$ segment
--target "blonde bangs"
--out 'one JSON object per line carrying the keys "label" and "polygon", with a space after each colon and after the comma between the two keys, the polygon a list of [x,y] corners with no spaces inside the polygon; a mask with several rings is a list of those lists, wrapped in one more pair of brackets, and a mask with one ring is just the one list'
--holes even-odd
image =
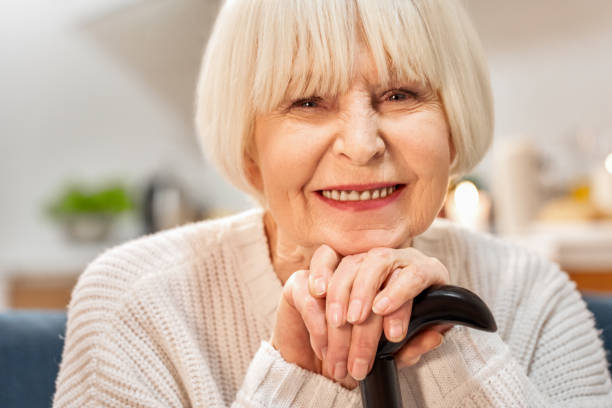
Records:
{"label": "blonde bangs", "polygon": [[383,8],[380,3],[366,0],[357,0],[364,39],[372,55],[378,70],[380,84],[385,87],[390,87],[394,84],[417,81],[430,85],[434,90],[438,90],[440,83],[440,74],[438,70],[438,61],[425,24],[413,2],[397,0],[386,0]]}
{"label": "blonde bangs", "polygon": [[[371,53],[378,72],[380,85],[384,87],[417,81],[436,86],[439,82],[435,60],[425,27],[416,9],[394,2],[383,7],[370,1],[325,0],[311,1],[286,0],[260,11],[264,14],[254,18],[262,24],[253,45],[257,50],[254,68],[251,101],[257,113],[272,111],[284,102],[315,96],[331,96],[340,95],[348,91],[353,75],[355,54],[360,42],[364,43]],[[395,41],[404,37],[407,41]]]}
{"label": "blonde bangs", "polygon": [[258,31],[255,45],[258,49],[257,58],[254,64],[254,77],[251,96],[252,102],[259,112],[271,111],[284,101],[317,95],[337,95],[345,92],[349,89],[355,43],[355,12],[353,2],[342,0],[329,0],[307,1],[286,0],[277,3],[275,7],[265,9],[266,14],[259,17],[262,27]]}

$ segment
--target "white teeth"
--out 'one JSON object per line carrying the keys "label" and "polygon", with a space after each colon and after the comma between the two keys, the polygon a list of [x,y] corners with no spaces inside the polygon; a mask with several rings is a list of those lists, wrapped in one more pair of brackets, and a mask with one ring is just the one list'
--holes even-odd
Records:
{"label": "white teeth", "polygon": [[369,190],[359,192],[354,190],[323,190],[322,195],[327,198],[338,201],[362,201],[374,199],[383,198],[391,194],[396,190],[396,186],[391,186],[391,187]]}

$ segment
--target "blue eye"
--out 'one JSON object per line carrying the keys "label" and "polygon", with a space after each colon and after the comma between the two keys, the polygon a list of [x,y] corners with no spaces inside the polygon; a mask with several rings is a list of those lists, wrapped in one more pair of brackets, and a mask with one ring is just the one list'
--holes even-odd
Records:
{"label": "blue eye", "polygon": [[402,89],[402,90],[397,91],[393,91],[393,93],[389,96],[389,100],[396,101],[403,101],[407,99],[413,99],[417,97],[417,96],[414,92]]}
{"label": "blue eye", "polygon": [[292,107],[303,108],[307,108],[305,109],[311,108],[315,108],[319,106],[317,102],[321,99],[319,98],[310,98],[306,99],[302,99],[297,101],[292,104]]}
{"label": "blue eye", "polygon": [[406,99],[406,95],[404,94],[398,93],[394,93],[396,94],[392,94],[390,97],[391,100],[402,100]]}

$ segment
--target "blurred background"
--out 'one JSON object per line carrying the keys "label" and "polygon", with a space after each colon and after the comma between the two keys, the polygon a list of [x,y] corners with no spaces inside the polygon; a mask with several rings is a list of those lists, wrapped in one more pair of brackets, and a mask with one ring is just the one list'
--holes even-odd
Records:
{"label": "blurred background", "polygon": [[[102,251],[132,238],[193,221],[230,214],[253,206],[247,198],[229,186],[204,161],[196,140],[192,117],[194,92],[201,55],[221,1],[217,0],[28,0],[2,0],[0,8],[0,308],[65,308],[79,273]],[[612,31],[612,1],[535,0],[465,0],[488,54],[496,106],[495,142],[490,152],[474,172],[452,188],[441,215],[471,228],[491,233],[525,245],[560,264],[584,291],[612,291]]]}

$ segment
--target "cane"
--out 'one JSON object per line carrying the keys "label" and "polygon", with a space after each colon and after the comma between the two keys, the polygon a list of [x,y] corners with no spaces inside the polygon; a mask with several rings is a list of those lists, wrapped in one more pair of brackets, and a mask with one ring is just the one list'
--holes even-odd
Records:
{"label": "cane", "polygon": [[406,336],[402,341],[396,343],[388,341],[383,334],[379,343],[373,367],[369,374],[359,383],[364,408],[402,408],[402,402],[396,365],[393,357],[395,353],[401,349],[403,345],[424,328],[433,324],[446,324],[463,325],[477,329],[492,332],[496,331],[497,327],[493,315],[485,303],[474,293],[466,289],[449,285],[436,285],[425,290],[413,300],[412,312]]}

